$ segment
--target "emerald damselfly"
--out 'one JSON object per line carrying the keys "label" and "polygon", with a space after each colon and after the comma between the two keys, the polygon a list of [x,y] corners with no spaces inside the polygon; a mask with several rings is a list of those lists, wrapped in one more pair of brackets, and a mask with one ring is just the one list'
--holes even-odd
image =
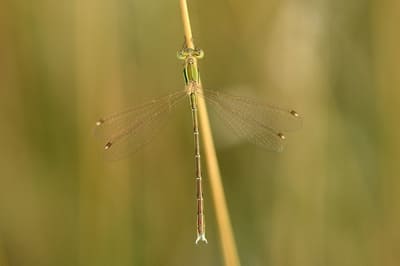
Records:
{"label": "emerald damselfly", "polygon": [[96,132],[104,139],[104,150],[111,159],[118,159],[136,151],[149,142],[162,126],[167,117],[177,104],[187,97],[189,98],[192,118],[194,141],[195,172],[197,209],[197,235],[196,244],[200,241],[206,242],[203,197],[199,131],[199,123],[197,101],[198,97],[203,97],[206,101],[216,112],[220,118],[226,122],[230,129],[240,137],[244,138],[257,145],[273,151],[280,151],[284,148],[285,133],[297,129],[301,126],[301,118],[296,111],[263,104],[247,98],[232,95],[202,88],[200,80],[200,73],[198,67],[198,60],[204,57],[203,50],[184,47],[176,56],[184,62],[184,73],[185,89],[181,90],[160,98],[152,100],[139,106],[99,119],[96,123]]}

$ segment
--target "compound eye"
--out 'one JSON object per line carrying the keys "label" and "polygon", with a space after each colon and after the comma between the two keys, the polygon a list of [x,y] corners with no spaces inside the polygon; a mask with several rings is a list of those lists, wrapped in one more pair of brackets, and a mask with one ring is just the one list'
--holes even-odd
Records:
{"label": "compound eye", "polygon": [[187,56],[184,51],[178,51],[177,54],[177,58],[180,60],[184,60]]}
{"label": "compound eye", "polygon": [[202,59],[204,57],[204,53],[202,49],[196,48],[194,52],[194,56],[199,59]]}

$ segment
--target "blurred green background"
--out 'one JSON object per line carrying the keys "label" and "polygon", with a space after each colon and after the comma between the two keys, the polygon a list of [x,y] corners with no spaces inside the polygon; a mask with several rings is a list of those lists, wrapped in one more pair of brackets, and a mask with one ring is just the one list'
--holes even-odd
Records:
{"label": "blurred green background", "polygon": [[[95,0],[63,1],[37,0],[1,0],[0,5],[0,266],[97,265],[223,265],[209,184],[205,173],[206,216],[209,245],[195,246],[195,200],[192,133],[189,106],[184,104],[177,110],[166,128],[152,143],[134,155],[110,164],[102,158],[102,145],[92,136],[94,122],[101,116],[183,88],[182,65],[174,56],[184,41],[178,1]],[[296,109],[304,118],[303,129],[288,136],[286,150],[282,153],[269,152],[236,139],[216,119],[213,128],[225,190],[242,265],[319,265],[400,265],[400,140],[400,72],[400,2],[396,0],[248,1],[230,0],[216,1],[188,1],[195,41],[205,52],[205,58],[200,62],[204,87],[256,98],[260,101]]]}

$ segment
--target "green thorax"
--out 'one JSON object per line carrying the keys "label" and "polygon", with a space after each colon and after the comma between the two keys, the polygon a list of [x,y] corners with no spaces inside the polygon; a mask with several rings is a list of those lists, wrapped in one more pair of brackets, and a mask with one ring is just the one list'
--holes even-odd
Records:
{"label": "green thorax", "polygon": [[179,51],[177,55],[178,59],[184,60],[184,70],[183,72],[184,76],[185,84],[188,85],[191,83],[199,83],[200,81],[200,76],[197,63],[197,59],[199,59],[203,58],[204,54],[202,50],[197,48],[193,49],[189,48],[185,48],[180,51]]}
{"label": "green thorax", "polygon": [[194,82],[198,83],[199,81],[199,71],[197,65],[197,63],[194,58],[190,57],[188,58],[187,58],[185,62],[183,74],[184,74],[184,79],[187,86],[190,83]]}

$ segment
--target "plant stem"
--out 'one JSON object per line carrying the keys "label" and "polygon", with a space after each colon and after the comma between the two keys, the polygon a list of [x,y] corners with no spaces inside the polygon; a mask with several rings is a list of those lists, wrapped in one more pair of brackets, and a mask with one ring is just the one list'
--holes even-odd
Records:
{"label": "plant stem", "polygon": [[[205,102],[203,97],[198,97],[198,107],[200,120],[201,132],[206,160],[211,189],[212,191],[218,226],[225,265],[230,266],[239,266],[240,263],[232,228],[229,216],[229,212],[227,206],[222,182],[217,159],[215,148],[213,141],[210,124]],[[189,48],[195,48],[193,41],[188,9],[186,0],[180,0],[180,4],[184,30],[186,46]]]}
{"label": "plant stem", "polygon": [[188,10],[186,0],[180,0],[181,14],[183,22],[184,32],[185,39],[186,45],[189,48],[194,48],[194,46],[192,34],[191,27]]}

